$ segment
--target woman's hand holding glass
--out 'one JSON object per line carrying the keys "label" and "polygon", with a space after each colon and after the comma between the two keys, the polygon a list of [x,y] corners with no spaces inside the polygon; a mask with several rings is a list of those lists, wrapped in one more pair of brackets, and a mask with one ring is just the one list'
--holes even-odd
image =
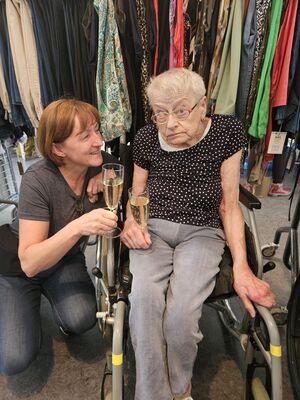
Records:
{"label": "woman's hand holding glass", "polygon": [[106,210],[102,208],[98,208],[80,216],[71,223],[76,225],[75,230],[80,236],[99,235],[103,235],[111,231],[117,227],[117,222],[118,218],[115,214],[110,211]]}
{"label": "woman's hand holding glass", "polygon": [[149,194],[147,188],[142,190],[133,187],[128,190],[131,211],[132,215],[135,221],[139,226],[142,231],[146,231],[149,215]]}
{"label": "woman's hand holding glass", "polygon": [[129,203],[130,207],[131,215],[128,215],[121,237],[122,240],[127,247],[133,249],[137,249],[141,248],[144,249],[148,248],[151,244],[150,236],[147,230],[147,226],[149,215],[149,194],[147,189],[143,190],[139,190],[136,188],[130,188],[128,192],[129,196]]}

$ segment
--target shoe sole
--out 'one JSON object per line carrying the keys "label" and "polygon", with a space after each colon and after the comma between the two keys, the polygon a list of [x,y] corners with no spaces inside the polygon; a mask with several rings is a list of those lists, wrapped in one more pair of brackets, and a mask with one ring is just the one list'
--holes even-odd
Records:
{"label": "shoe sole", "polygon": [[286,197],[290,196],[291,193],[285,194],[281,194],[269,193],[268,196],[273,197]]}

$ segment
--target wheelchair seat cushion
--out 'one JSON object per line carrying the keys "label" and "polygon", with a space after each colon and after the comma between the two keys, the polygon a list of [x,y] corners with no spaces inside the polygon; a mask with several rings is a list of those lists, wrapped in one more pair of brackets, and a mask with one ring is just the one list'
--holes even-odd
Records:
{"label": "wheelchair seat cushion", "polygon": [[0,275],[13,276],[19,276],[24,274],[21,268],[20,262],[18,256],[18,243],[19,241],[17,237],[11,232],[9,224],[5,224],[0,226]]}

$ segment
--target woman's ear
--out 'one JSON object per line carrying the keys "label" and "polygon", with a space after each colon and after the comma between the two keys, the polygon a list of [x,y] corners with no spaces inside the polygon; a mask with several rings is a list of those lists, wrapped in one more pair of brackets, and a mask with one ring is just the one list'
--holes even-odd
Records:
{"label": "woman's ear", "polygon": [[199,104],[203,114],[204,115],[200,117],[203,119],[206,117],[207,111],[207,98],[208,97],[204,96],[200,99]]}
{"label": "woman's ear", "polygon": [[63,158],[65,157],[65,154],[60,144],[58,143],[52,143],[52,153],[57,156]]}

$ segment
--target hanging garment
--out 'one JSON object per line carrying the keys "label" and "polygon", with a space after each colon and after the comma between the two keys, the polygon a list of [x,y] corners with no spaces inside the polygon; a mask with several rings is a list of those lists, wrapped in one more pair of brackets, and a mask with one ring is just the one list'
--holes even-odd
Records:
{"label": "hanging garment", "polygon": [[209,103],[210,98],[215,86],[217,80],[220,64],[224,39],[228,22],[231,0],[222,0],[219,10],[218,19],[217,31],[213,58],[211,66],[209,79],[207,91],[207,97]]}
{"label": "hanging garment", "polygon": [[232,115],[235,114],[235,107],[238,85],[241,48],[242,30],[244,7],[244,0],[233,0],[231,6],[230,13],[223,49],[218,76],[215,87],[211,95],[212,101],[216,100],[215,111],[218,114]]}
{"label": "hanging garment", "polygon": [[176,62],[174,52],[175,54],[174,44],[174,40],[176,21],[176,12],[177,0],[170,0],[169,17],[170,40],[169,55],[169,68],[173,68],[176,66]]}
{"label": "hanging garment", "polygon": [[271,71],[278,35],[283,4],[283,0],[279,0],[272,3],[270,31],[269,33],[267,45],[259,83],[252,121],[248,131],[251,136],[261,139],[265,137],[267,129],[268,118],[269,102],[271,79]]}
{"label": "hanging garment", "polygon": [[32,21],[30,9],[26,0],[6,0],[6,10],[10,44],[16,77],[22,103],[30,120],[33,127],[37,128],[43,109],[41,101],[38,67],[37,54],[35,39],[32,27]]}
{"label": "hanging garment", "polygon": [[267,151],[273,127],[272,121],[273,113],[273,108],[286,105],[287,104],[288,88],[289,74],[292,49],[298,3],[298,0],[289,0],[285,12],[283,21],[280,30],[277,42],[276,47],[272,69],[270,95],[269,117],[267,131],[265,142],[265,147]]}
{"label": "hanging garment", "polygon": [[52,2],[47,0],[42,0],[38,1],[34,0],[28,0],[31,10],[34,31],[36,42],[38,57],[40,84],[42,102],[45,107],[51,102],[59,98],[60,97],[59,93],[58,76],[58,63],[53,60],[57,60],[58,52],[56,45],[56,37],[51,36],[51,32],[53,32],[53,25],[54,21],[53,12],[51,6]]}
{"label": "hanging garment", "polygon": [[[146,9],[143,0],[136,0],[136,4],[137,18],[139,30],[141,41],[142,50],[141,71],[141,85],[142,99],[145,121],[145,123],[149,122],[150,118],[150,108],[146,92],[146,88],[150,80],[151,72],[151,61],[149,47],[149,32],[147,28]],[[157,30],[156,37],[160,34]],[[155,10],[156,15],[158,15],[156,8]],[[155,1],[154,3],[154,9],[155,7]],[[155,66],[154,69],[155,72]]]}
{"label": "hanging garment", "polygon": [[195,44],[195,38],[197,27],[197,20],[198,0],[186,0],[184,4],[185,20],[185,67],[194,70]]}
{"label": "hanging garment", "polygon": [[174,38],[174,48],[175,66],[179,68],[184,66],[184,19],[183,4],[183,0],[177,0],[176,13],[176,22]]}
{"label": "hanging garment", "polygon": [[22,126],[27,124],[30,125],[30,121],[22,104],[18,87],[15,74],[11,51],[9,40],[9,36],[8,31],[6,13],[5,2],[4,0],[0,0],[0,53],[2,61],[3,70],[5,83],[9,97],[9,99],[11,110],[11,119],[15,126]]}
{"label": "hanging garment", "polygon": [[197,25],[195,37],[194,52],[193,69],[202,76],[206,88],[208,84],[209,73],[212,60],[215,42],[215,34],[217,26],[217,19],[220,6],[220,0],[203,0],[198,4],[197,15]]}
{"label": "hanging garment", "polygon": [[257,30],[256,38],[253,61],[253,65],[251,81],[247,104],[246,116],[245,121],[245,131],[247,132],[251,122],[257,91],[259,78],[262,66],[262,62],[265,51],[265,47],[267,42],[269,27],[269,17],[271,4],[271,0],[255,0],[256,8],[256,32]]}
{"label": "hanging garment", "polygon": [[[141,48],[138,32],[136,30],[137,22],[136,17],[136,10],[132,1],[131,3],[135,12],[135,13],[131,13],[130,3],[126,0],[116,0],[115,3],[116,19],[118,27],[125,70],[132,113],[132,125],[130,131],[126,136],[126,141],[132,143],[137,130],[141,128],[145,124],[142,103],[140,72],[141,64],[141,56],[140,52]],[[135,41],[136,39],[139,46],[138,55],[135,50],[136,47],[132,45]]]}
{"label": "hanging garment", "polygon": [[[79,99],[93,104],[93,93],[95,93],[95,84],[93,68],[89,62],[89,43],[85,35],[83,24],[87,9],[93,5],[92,0],[71,1],[65,0],[55,0],[53,4],[56,17],[62,7],[62,23],[56,23],[55,30],[58,35],[58,47],[60,54],[60,60],[59,67],[61,80],[60,84],[62,88],[64,96],[68,95],[67,91],[71,91],[71,95]],[[72,77],[71,83],[67,78],[71,71]],[[67,55],[68,63],[63,62]],[[55,21],[59,21],[58,16]],[[63,40],[59,39],[63,36]],[[61,5],[59,8],[59,1]]]}
{"label": "hanging garment", "polygon": [[242,41],[242,49],[240,67],[240,72],[236,105],[236,115],[240,120],[244,122],[246,114],[247,102],[250,89],[253,66],[254,58],[255,45],[257,34],[257,30],[256,23],[257,19],[256,12],[255,0],[250,0],[247,6],[247,13],[245,18],[244,25]]}
{"label": "hanging garment", "polygon": [[0,100],[2,103],[3,108],[5,111],[5,119],[8,119],[8,115],[12,114],[11,113],[11,110],[8,92],[7,89],[4,77],[3,62],[2,64],[1,52],[0,55]]}
{"label": "hanging garment", "polygon": [[282,106],[277,108],[275,114],[275,119],[279,125],[283,125],[283,129],[294,134],[298,132],[300,128],[299,124],[300,118],[300,8],[298,4],[298,6],[295,27],[293,44],[290,68],[289,74],[288,91],[288,100],[286,106]]}
{"label": "hanging garment", "polygon": [[98,13],[99,19],[98,61],[96,83],[98,102],[98,109],[100,114],[101,128],[101,133],[106,141],[125,135],[126,132],[130,130],[132,120],[131,115],[131,111],[124,68],[116,22],[114,14],[114,5],[112,0],[94,0],[94,4]]}
{"label": "hanging garment", "polygon": [[84,34],[87,44],[87,57],[89,68],[90,73],[91,91],[91,103],[95,106],[97,106],[96,77],[97,63],[97,49],[98,27],[98,20],[96,11],[93,5],[93,1],[88,1],[82,20],[82,25]]}

